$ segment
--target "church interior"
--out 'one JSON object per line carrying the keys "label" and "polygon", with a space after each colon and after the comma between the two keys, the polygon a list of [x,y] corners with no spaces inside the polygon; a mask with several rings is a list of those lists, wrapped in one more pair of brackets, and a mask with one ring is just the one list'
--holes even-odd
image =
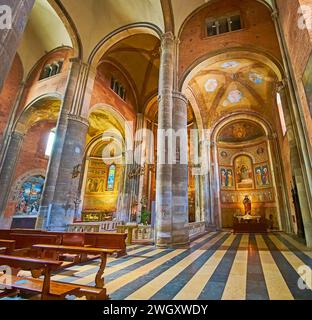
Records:
{"label": "church interior", "polygon": [[[0,300],[312,300],[312,0],[10,0],[6,8],[11,15],[10,27],[0,29]],[[4,278],[11,282],[9,288],[1,282]]]}

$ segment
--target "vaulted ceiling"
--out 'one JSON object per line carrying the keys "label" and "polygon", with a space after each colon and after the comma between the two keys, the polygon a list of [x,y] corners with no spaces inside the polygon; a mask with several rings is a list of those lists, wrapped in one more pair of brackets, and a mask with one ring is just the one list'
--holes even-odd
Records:
{"label": "vaulted ceiling", "polygon": [[[36,0],[36,1],[18,52],[21,56],[26,75],[33,66],[45,53],[50,51],[55,48],[63,45],[76,47],[79,41],[83,54],[83,59],[86,61],[98,43],[113,32],[118,29],[130,24],[146,24],[153,25],[161,31],[165,31],[165,20],[169,18],[175,20],[170,24],[175,26],[175,32],[176,34],[187,17],[196,9],[208,3],[211,0],[100,0]],[[256,0],[268,3],[272,0]]]}
{"label": "vaulted ceiling", "polygon": [[225,114],[239,110],[252,110],[260,112],[270,118],[272,114],[275,98],[272,94],[276,85],[277,77],[273,71],[267,65],[247,56],[243,58],[227,59],[223,59],[215,61],[199,70],[188,83],[188,88],[194,96],[201,111],[204,123],[209,126]]}
{"label": "vaulted ceiling", "polygon": [[160,43],[159,39],[151,35],[141,34],[131,36],[119,42],[108,51],[102,59],[102,61],[109,61],[120,69],[132,85],[138,106],[138,107],[142,109],[147,100],[157,93],[158,85],[158,79],[160,60],[160,55],[159,51]]}

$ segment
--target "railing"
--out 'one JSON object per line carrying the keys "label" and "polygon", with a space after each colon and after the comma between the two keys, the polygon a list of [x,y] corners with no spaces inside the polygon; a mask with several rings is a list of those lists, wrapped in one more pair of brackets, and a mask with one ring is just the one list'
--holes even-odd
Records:
{"label": "railing", "polygon": [[145,225],[139,224],[141,225],[133,224],[128,224],[120,226],[117,228],[118,232],[123,232],[127,233],[130,232],[132,233],[131,240],[144,240],[153,241],[154,239],[154,229],[149,225]]}
{"label": "railing", "polygon": [[149,225],[139,225],[137,229],[134,230],[134,234],[133,235],[134,239],[139,240],[151,240],[151,242],[154,238],[154,229]]}
{"label": "railing", "polygon": [[124,223],[120,221],[106,221],[104,222],[92,222],[78,223],[70,224],[68,227],[68,231],[71,232],[113,232],[117,231],[117,226],[121,225]]}
{"label": "railing", "polygon": [[191,238],[195,236],[199,235],[205,232],[205,222],[195,222],[193,223],[189,223],[189,237]]}

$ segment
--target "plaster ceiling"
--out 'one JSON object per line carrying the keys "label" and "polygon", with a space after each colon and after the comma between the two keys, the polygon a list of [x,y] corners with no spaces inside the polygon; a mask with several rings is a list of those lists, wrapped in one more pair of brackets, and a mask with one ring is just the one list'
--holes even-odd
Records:
{"label": "plaster ceiling", "polygon": [[105,110],[101,109],[97,109],[91,113],[88,120],[89,120],[89,127],[87,139],[87,143],[89,143],[91,139],[99,135],[100,134],[113,134],[113,136],[119,136],[124,137],[125,135],[125,129],[123,125],[111,114]]}
{"label": "plaster ceiling", "polygon": [[258,111],[270,117],[272,114],[273,99],[275,99],[272,93],[276,84],[277,78],[271,69],[266,65],[252,59],[245,58],[231,59],[217,61],[203,68],[195,74],[188,84],[189,88],[195,97],[205,122],[209,125],[213,124],[216,120],[227,113],[239,110],[253,110]]}
{"label": "plaster ceiling", "polygon": [[265,133],[262,127],[254,122],[245,120],[243,121],[237,121],[226,126],[222,129],[218,137],[218,141],[220,142],[233,143],[237,143],[255,140],[256,139],[265,136]]}
{"label": "plaster ceiling", "polygon": [[24,111],[18,120],[16,126],[16,130],[21,132],[25,132],[31,127],[38,122],[46,120],[53,121],[57,121],[61,105],[61,100],[54,98],[45,98],[41,99],[33,104],[28,108]]}
{"label": "plaster ceiling", "polygon": [[19,47],[18,52],[23,63],[25,77],[40,58],[50,51],[60,46],[68,46],[72,47],[72,41],[62,21],[50,5],[47,0],[36,0],[28,22]]}
{"label": "plaster ceiling", "polygon": [[142,107],[148,98],[157,93],[159,73],[160,58],[159,49],[160,43],[158,38],[150,35],[139,34],[127,38],[113,46],[103,58],[104,61],[109,60],[116,66],[123,71],[124,75],[128,78],[128,81],[133,84],[137,102],[138,102],[138,107]]}
{"label": "plaster ceiling", "polygon": [[87,59],[94,48],[103,38],[113,31],[123,26],[133,23],[144,22],[148,22],[157,26],[162,30],[164,29],[164,25],[161,5],[160,0],[86,0],[61,0],[62,3],[71,16],[77,28],[83,44],[84,52],[84,58]]}

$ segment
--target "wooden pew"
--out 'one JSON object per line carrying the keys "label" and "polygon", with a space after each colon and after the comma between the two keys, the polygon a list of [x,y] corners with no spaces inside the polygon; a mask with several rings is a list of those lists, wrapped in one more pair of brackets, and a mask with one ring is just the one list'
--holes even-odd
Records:
{"label": "wooden pew", "polygon": [[86,245],[90,245],[91,247],[98,248],[111,249],[118,250],[118,257],[125,255],[126,255],[126,244],[125,239],[126,241],[127,234],[123,233],[86,233],[85,235]]}
{"label": "wooden pew", "polygon": [[[47,300],[50,299],[64,299],[68,295],[73,295],[80,294],[80,287],[76,285],[66,284],[62,284],[51,281],[51,273],[60,268],[62,262],[56,261],[29,258],[14,256],[0,255],[0,265],[5,265],[12,268],[11,283],[7,283],[11,288],[4,289],[7,294],[18,294],[18,291],[23,292],[29,292],[39,294],[41,294],[41,299]],[[31,271],[33,278],[18,277],[17,274],[19,270],[24,270]],[[43,280],[38,278],[43,275]]]}
{"label": "wooden pew", "polygon": [[10,239],[15,241],[15,246],[14,255],[23,256],[34,257],[38,256],[37,255],[36,251],[32,250],[32,246],[35,244],[48,244],[57,245],[61,243],[62,239],[63,238],[59,235],[39,234],[29,234],[15,233],[11,233],[10,235]]}
{"label": "wooden pew", "polygon": [[41,251],[41,258],[45,258],[47,253],[66,254],[91,255],[95,256],[99,255],[101,260],[99,268],[95,278],[95,287],[85,286],[80,286],[81,295],[86,297],[91,300],[97,299],[102,300],[108,299],[108,296],[106,292],[105,284],[103,276],[107,261],[107,256],[118,252],[118,250],[112,249],[106,249],[87,247],[68,246],[46,245],[40,245],[34,245],[33,248]]}
{"label": "wooden pew", "polygon": [[4,240],[0,239],[0,247],[5,248],[5,249],[4,253],[8,255],[10,255],[14,253],[15,249],[15,240]]}

